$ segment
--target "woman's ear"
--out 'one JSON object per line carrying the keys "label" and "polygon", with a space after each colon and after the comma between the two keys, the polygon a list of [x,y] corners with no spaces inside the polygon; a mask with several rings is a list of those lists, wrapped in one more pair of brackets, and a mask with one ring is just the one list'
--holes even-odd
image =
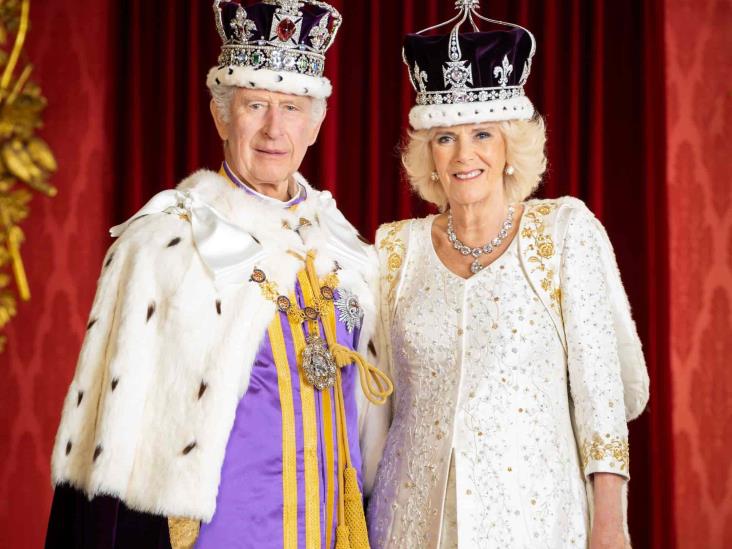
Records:
{"label": "woman's ear", "polygon": [[222,119],[220,110],[217,105],[213,98],[210,102],[210,108],[213,119],[219,135],[222,141],[227,141],[229,137],[229,127],[227,123]]}

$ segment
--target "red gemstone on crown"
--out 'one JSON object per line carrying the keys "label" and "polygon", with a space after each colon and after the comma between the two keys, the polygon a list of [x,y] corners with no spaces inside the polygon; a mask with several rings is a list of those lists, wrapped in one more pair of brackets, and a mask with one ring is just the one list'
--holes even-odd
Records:
{"label": "red gemstone on crown", "polygon": [[277,28],[277,35],[279,39],[284,42],[289,41],[295,33],[297,29],[296,24],[290,19],[285,18],[279,24]]}

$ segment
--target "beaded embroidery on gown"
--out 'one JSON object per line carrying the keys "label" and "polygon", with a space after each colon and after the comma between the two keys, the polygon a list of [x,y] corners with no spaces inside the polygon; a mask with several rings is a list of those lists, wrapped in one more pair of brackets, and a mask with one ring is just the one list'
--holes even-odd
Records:
{"label": "beaded embroidery on gown", "polygon": [[[553,549],[588,546],[589,514],[585,484],[587,470],[580,457],[573,424],[570,381],[577,386],[572,396],[594,415],[585,420],[623,440],[627,436],[619,371],[611,366],[598,372],[582,372],[583,380],[570,380],[567,358],[547,310],[533,290],[520,262],[517,235],[503,255],[468,280],[449,271],[437,257],[430,237],[434,216],[411,221],[410,256],[390,332],[393,377],[396,385],[393,418],[369,510],[372,548],[410,548]],[[624,467],[598,452],[598,469],[625,475]],[[454,452],[454,488],[451,484],[450,455]],[[596,320],[601,329],[608,320],[600,313]],[[583,260],[572,249],[573,260]],[[594,401],[588,409],[584,398]]]}

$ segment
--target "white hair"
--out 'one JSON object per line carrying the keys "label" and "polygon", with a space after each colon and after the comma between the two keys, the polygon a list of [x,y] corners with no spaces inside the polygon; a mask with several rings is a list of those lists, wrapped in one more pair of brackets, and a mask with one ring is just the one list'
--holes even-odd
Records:
{"label": "white hair", "polygon": [[[231,105],[235,92],[238,88],[237,86],[225,85],[214,85],[209,88],[213,100],[220,116],[223,121],[228,123],[230,119]],[[312,98],[312,107],[311,114],[313,122],[319,122],[324,118],[327,108],[327,99]]]}

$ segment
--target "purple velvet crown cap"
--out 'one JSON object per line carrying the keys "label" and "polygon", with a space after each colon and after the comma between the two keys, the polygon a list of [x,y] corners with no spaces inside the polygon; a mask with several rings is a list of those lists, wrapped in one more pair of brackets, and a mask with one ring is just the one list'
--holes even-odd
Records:
{"label": "purple velvet crown cap", "polygon": [[[270,33],[278,6],[274,4],[259,2],[249,5],[245,2],[228,1],[221,3],[223,27],[226,35],[230,40],[235,39],[232,24],[236,17],[237,11],[240,5],[244,6],[249,20],[253,22],[256,26],[249,41],[269,41]],[[311,30],[317,26],[321,19],[329,17],[330,13],[327,9],[313,4],[306,4],[299,8],[302,13],[301,28],[297,43],[304,46],[319,50],[320,48],[313,44],[310,35]],[[288,37],[288,33],[294,31],[293,27],[287,24],[274,26],[281,27],[281,37]],[[329,31],[332,31],[332,23],[328,22]]]}
{"label": "purple velvet crown cap", "polygon": [[[472,73],[472,88],[494,88],[523,86],[524,68],[530,67],[530,61],[533,54],[533,39],[527,31],[519,28],[482,32],[460,33],[458,37],[461,53],[461,60],[470,62]],[[426,73],[425,87],[428,92],[444,92],[451,89],[445,82],[443,70],[445,63],[450,62],[449,53],[450,34],[427,36],[416,34],[408,34],[404,41],[404,52],[406,61],[412,75],[416,66]],[[506,84],[502,86],[501,82],[504,72],[502,66],[505,57],[511,67]],[[500,67],[501,71],[495,71],[496,67]]]}

